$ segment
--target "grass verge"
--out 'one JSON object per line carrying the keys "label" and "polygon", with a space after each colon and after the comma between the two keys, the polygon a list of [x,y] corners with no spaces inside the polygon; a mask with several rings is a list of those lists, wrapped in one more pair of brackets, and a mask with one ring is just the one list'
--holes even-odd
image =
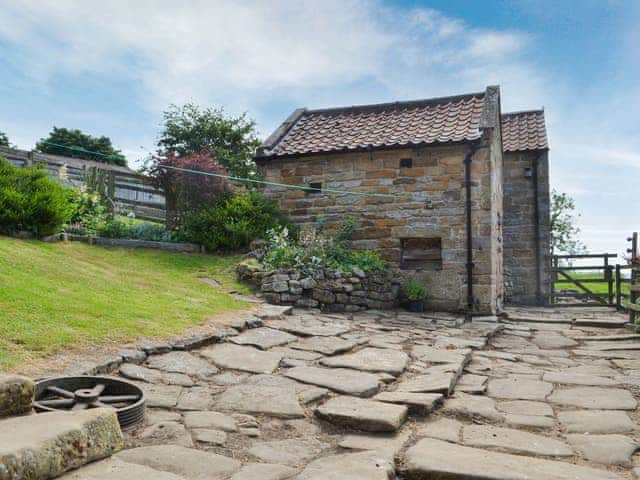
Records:
{"label": "grass verge", "polygon": [[[231,289],[246,291],[245,287],[236,283],[234,268],[240,257],[174,253],[161,251],[106,248],[77,243],[61,243],[53,244],[0,237],[0,370],[9,369],[30,359],[42,357],[69,347],[83,347],[107,343],[131,341],[137,337],[161,337],[173,335],[190,327],[202,324],[211,316],[225,311],[246,308],[247,304],[226,293]],[[202,281],[198,277],[216,278],[222,287],[216,288]]]}

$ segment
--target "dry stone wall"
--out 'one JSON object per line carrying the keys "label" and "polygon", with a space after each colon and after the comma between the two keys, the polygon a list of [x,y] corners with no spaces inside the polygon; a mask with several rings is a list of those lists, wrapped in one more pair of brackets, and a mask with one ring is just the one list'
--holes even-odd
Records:
{"label": "dry stone wall", "polygon": [[368,309],[391,309],[397,306],[400,288],[398,277],[392,271],[376,272],[365,272],[357,268],[349,273],[327,270],[308,275],[295,271],[263,271],[259,267],[243,263],[238,266],[239,279],[255,283],[269,303],[279,305],[292,305],[305,308],[318,308],[330,312],[353,312]]}

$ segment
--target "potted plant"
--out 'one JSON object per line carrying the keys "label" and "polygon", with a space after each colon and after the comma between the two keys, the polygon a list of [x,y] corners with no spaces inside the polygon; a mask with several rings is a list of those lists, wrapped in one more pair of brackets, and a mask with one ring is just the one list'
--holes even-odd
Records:
{"label": "potted plant", "polygon": [[412,312],[423,312],[425,308],[425,301],[428,295],[428,290],[426,286],[420,283],[413,281],[409,281],[402,286],[402,293],[405,300],[407,309]]}

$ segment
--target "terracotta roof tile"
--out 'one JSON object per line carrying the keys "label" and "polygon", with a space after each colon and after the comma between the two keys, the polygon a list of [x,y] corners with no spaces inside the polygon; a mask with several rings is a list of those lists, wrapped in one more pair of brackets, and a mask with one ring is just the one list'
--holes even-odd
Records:
{"label": "terracotta roof tile", "polygon": [[467,141],[479,139],[481,135],[480,128],[481,115],[485,104],[485,92],[461,96],[427,100],[320,110],[298,110],[265,142],[258,152],[258,156],[271,157],[356,150],[401,146],[406,146]]}
{"label": "terracotta roof tile", "polygon": [[502,115],[502,131],[503,151],[514,151],[537,150],[547,149],[548,145],[544,114],[544,110],[534,110],[521,112],[507,113]]}

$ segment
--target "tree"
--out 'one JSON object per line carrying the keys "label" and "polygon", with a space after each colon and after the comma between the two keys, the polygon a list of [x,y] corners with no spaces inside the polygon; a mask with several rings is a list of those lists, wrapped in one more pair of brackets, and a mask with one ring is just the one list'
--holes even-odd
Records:
{"label": "tree", "polygon": [[127,165],[126,158],[122,155],[120,151],[115,149],[112,144],[111,139],[105,136],[95,137],[84,133],[77,129],[73,129],[59,128],[54,126],[48,137],[40,140],[36,145],[36,150],[45,153],[89,160],[123,166]]}
{"label": "tree", "polygon": [[215,176],[188,172],[183,170],[203,171],[220,175],[227,175],[226,171],[209,153],[200,153],[183,156],[178,156],[174,152],[165,157],[157,157],[153,159],[150,165],[145,168],[146,172],[150,177],[153,185],[164,192],[167,227],[171,229],[179,225],[187,213],[209,207],[219,201],[227,191],[227,181],[223,178]]}
{"label": "tree", "polygon": [[580,215],[575,213],[575,201],[565,193],[559,193],[553,189],[551,201],[551,217],[550,221],[551,233],[551,248],[554,253],[561,252],[565,252],[569,254],[575,254],[584,253],[586,249],[585,245],[577,238],[580,231],[576,224],[577,219]]}
{"label": "tree", "polygon": [[172,154],[179,156],[201,153],[207,153],[220,162],[232,175],[242,177],[251,177],[256,175],[256,169],[252,158],[256,149],[260,144],[255,131],[255,122],[247,118],[245,114],[235,117],[226,116],[222,109],[201,108],[189,102],[181,107],[172,104],[164,114],[164,121],[163,128],[158,144],[161,156]]}
{"label": "tree", "polygon": [[10,145],[9,140],[7,136],[4,132],[0,131],[0,146],[9,147]]}

